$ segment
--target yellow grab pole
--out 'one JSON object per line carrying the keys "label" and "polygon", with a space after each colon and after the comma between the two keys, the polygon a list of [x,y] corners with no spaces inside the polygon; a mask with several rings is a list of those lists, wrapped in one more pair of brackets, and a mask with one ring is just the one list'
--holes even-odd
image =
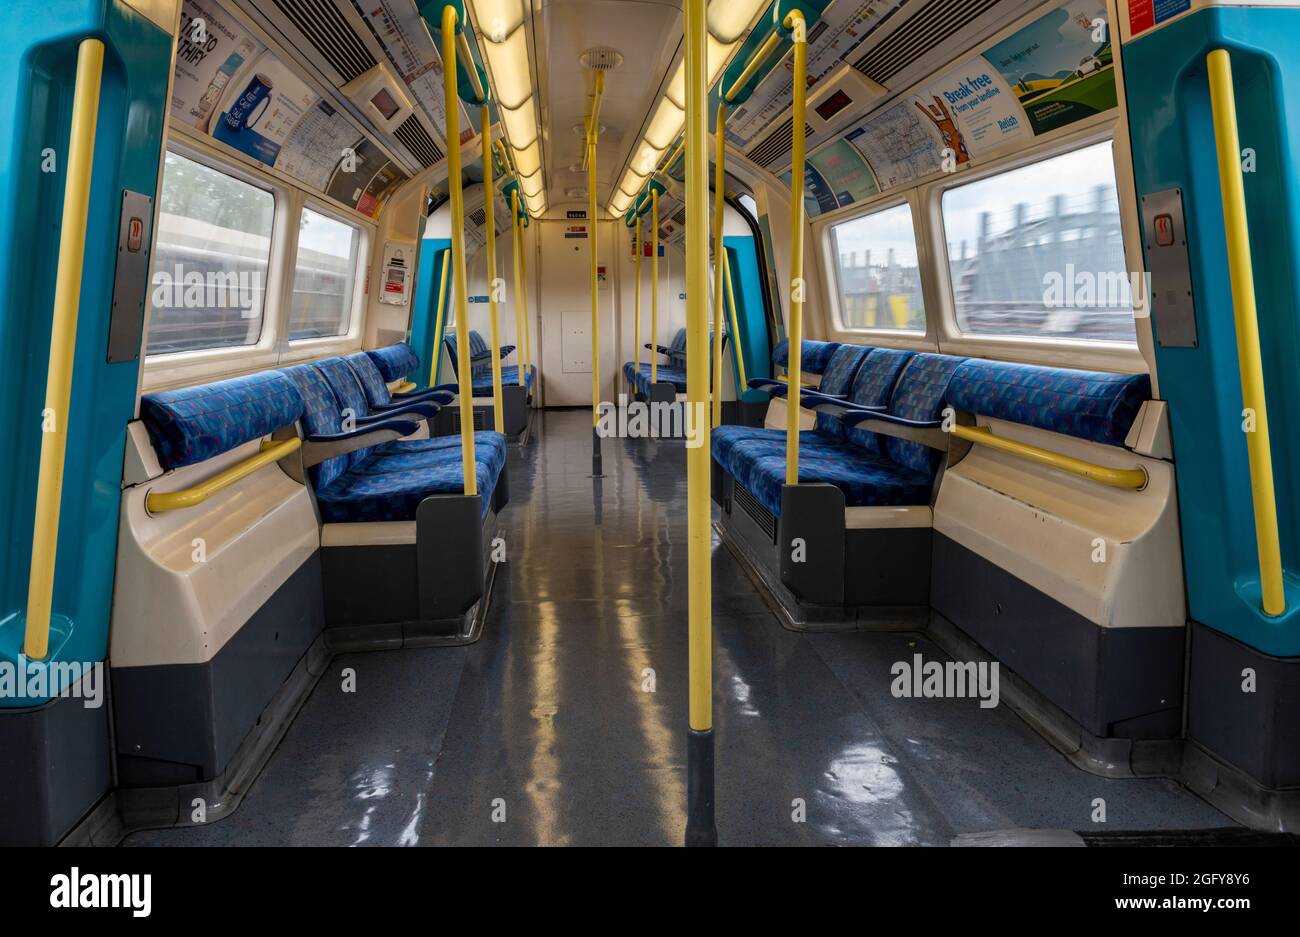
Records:
{"label": "yellow grab pole", "polygon": [[636,251],[635,268],[635,290],[634,341],[634,370],[639,373],[640,357],[641,299],[641,270],[643,250],[641,240],[641,218],[639,213],[636,217],[635,234],[635,247]]}
{"label": "yellow grab pole", "polygon": [[733,350],[738,368],[741,393],[747,386],[747,379],[743,347],[738,326],[738,314],[728,256],[724,248],[723,259],[723,264],[725,283],[732,334]]}
{"label": "yellow grab pole", "polygon": [[[596,214],[597,208],[596,143],[594,136],[588,144],[589,200],[588,215],[589,219],[591,318],[592,390],[593,401],[592,406],[593,427],[599,423],[600,397],[599,301],[598,296],[598,251]],[[598,79],[603,77],[603,73],[597,72]]]}
{"label": "yellow grab pole", "polygon": [[499,433],[504,433],[504,424],[498,307],[496,296],[496,260],[494,202],[495,198],[491,146],[490,110],[486,101],[480,109],[484,180],[487,266],[487,281],[489,301],[492,360],[494,429]]}
{"label": "yellow grab pole", "polygon": [[752,78],[768,59],[779,43],[780,39],[779,31],[774,30],[750,59],[746,67],[726,92],[724,102],[732,101],[748,81]]}
{"label": "yellow grab pole", "polygon": [[658,335],[659,277],[659,207],[657,190],[651,189],[652,205],[652,262],[651,266],[652,278],[651,311],[651,383],[657,382],[657,360],[659,355],[656,348]]}
{"label": "yellow grab pole", "polygon": [[804,297],[803,266],[804,210],[805,134],[807,51],[806,21],[801,10],[795,9],[786,17],[785,26],[791,30],[794,45],[793,104],[793,141],[791,195],[791,284],[790,297],[788,374],[790,387],[787,405],[786,485],[798,485],[802,330],[802,316]]}
{"label": "yellow grab pole", "polygon": [[435,386],[437,382],[438,365],[440,360],[444,326],[444,314],[448,272],[451,262],[451,251],[448,249],[442,252],[447,255],[443,262],[439,285],[439,290],[437,302],[434,338],[431,355],[430,386]]}
{"label": "yellow grab pole", "polygon": [[523,315],[523,337],[524,359],[525,368],[531,371],[531,357],[530,324],[528,290],[529,283],[527,259],[528,249],[525,237],[525,227],[522,218],[518,221],[521,242],[520,257],[520,263],[522,279],[522,291],[520,295]]}
{"label": "yellow grab pole", "polygon": [[714,258],[714,285],[712,363],[712,402],[711,423],[713,427],[721,426],[722,382],[722,342],[725,320],[723,226],[724,222],[725,148],[726,104],[719,102],[715,135],[715,165]]}
{"label": "yellow grab pole", "polygon": [[686,206],[687,382],[689,414],[684,424],[694,430],[695,439],[688,437],[687,456],[688,509],[688,650],[689,696],[687,845],[715,845],[717,840],[714,806],[711,615],[712,611],[710,483],[710,425],[705,416],[708,397],[708,254],[709,248],[706,53],[706,0],[686,0],[686,155],[685,172]]}
{"label": "yellow grab pole", "polygon": [[472,385],[464,230],[464,216],[459,118],[459,104],[457,98],[457,71],[455,66],[457,13],[454,7],[449,4],[444,7],[441,21],[442,57],[444,64],[444,93],[448,147],[448,164],[452,222],[452,240],[453,286],[456,302],[458,398],[461,427],[463,490],[466,496],[477,496],[477,487],[473,414]]}
{"label": "yellow grab pole", "polygon": [[48,654],[62,489],[82,275],[84,259],[95,140],[105,45],[98,39],[86,39],[79,43],[54,300],[41,442],[23,651],[30,659],[44,659]]}
{"label": "yellow grab pole", "polygon": [[1220,178],[1243,403],[1248,415],[1253,413],[1255,429],[1246,436],[1264,614],[1276,617],[1286,610],[1270,440],[1249,235],[1241,161],[1241,155],[1230,55],[1226,50],[1212,50],[1207,59],[1212,111]]}
{"label": "yellow grab pole", "polygon": [[526,386],[526,366],[524,360],[525,349],[523,344],[524,316],[522,304],[520,225],[518,215],[518,188],[511,190],[511,206],[514,278],[514,304],[516,316],[516,361],[519,386]]}

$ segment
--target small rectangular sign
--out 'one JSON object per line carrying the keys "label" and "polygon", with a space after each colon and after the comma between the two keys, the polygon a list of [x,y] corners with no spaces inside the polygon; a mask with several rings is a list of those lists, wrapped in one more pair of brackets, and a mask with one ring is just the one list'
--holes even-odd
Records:
{"label": "small rectangular sign", "polygon": [[587,212],[584,210],[568,210],[566,214],[566,218],[572,220],[583,220],[587,218]]}

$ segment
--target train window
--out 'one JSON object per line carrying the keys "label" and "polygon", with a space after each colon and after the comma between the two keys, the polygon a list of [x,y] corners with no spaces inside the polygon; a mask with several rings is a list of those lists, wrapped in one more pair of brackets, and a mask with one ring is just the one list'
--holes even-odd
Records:
{"label": "train window", "polygon": [[265,292],[275,206],[274,193],[170,151],[165,156],[150,293],[152,307],[146,353],[152,355],[258,344],[262,332]]}
{"label": "train window", "polygon": [[847,329],[869,329],[899,331],[925,331],[926,323],[911,205],[905,203],[887,208],[834,225],[830,233],[836,267],[841,325]]}
{"label": "train window", "polygon": [[1112,144],[1108,141],[946,190],[941,200],[957,324],[963,333],[1099,341],[1136,342],[1133,296],[1124,252]]}
{"label": "train window", "polygon": [[335,219],[305,207],[301,216],[289,330],[289,341],[341,336],[348,333],[351,323],[360,245],[360,231],[358,227]]}

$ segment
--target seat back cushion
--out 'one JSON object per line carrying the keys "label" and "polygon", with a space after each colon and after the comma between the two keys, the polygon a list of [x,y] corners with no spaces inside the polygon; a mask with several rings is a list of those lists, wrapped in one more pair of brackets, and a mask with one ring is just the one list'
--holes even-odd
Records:
{"label": "seat back cushion", "polygon": [[948,392],[948,401],[954,407],[972,413],[1019,423],[1104,444],[1122,446],[1142,405],[1151,395],[1150,377],[1145,374],[1120,374],[1045,367],[998,361],[968,359],[954,374]]}
{"label": "seat back cushion", "polygon": [[[802,344],[801,367],[803,371],[820,375],[824,373],[834,352],[840,347],[840,343],[804,340]],[[784,368],[788,368],[789,352],[789,338],[783,338],[772,352],[772,360],[774,365]]]}
{"label": "seat back cushion", "polygon": [[[911,351],[895,349],[878,348],[872,350],[862,364],[849,392],[850,401],[858,406],[869,407],[887,407],[889,403],[901,372],[916,353]],[[874,454],[883,454],[879,435],[871,430],[846,428],[837,420],[839,424],[838,433],[852,443]]]}
{"label": "seat back cushion", "polygon": [[141,419],[148,431],[162,467],[167,470],[202,462],[295,422],[302,415],[304,403],[295,385],[277,371],[268,371],[207,384],[145,395],[141,400]]}
{"label": "seat back cushion", "polygon": [[[283,369],[281,373],[296,386],[302,401],[302,423],[306,435],[329,435],[338,433],[342,430],[344,405],[339,401],[325,377],[313,364],[307,363]],[[346,471],[351,462],[350,454],[329,459],[308,469],[308,474],[316,491],[321,490]]]}
{"label": "seat back cushion", "polygon": [[[832,356],[820,383],[820,392],[833,395],[848,395],[863,361],[872,350],[865,346],[846,344],[839,347]],[[842,422],[833,416],[818,413],[815,429],[833,436],[842,436]]]}
{"label": "seat back cushion", "polygon": [[391,402],[391,396],[382,374],[367,352],[358,352],[343,358],[363,387],[369,406],[374,407],[388,406]]}
{"label": "seat back cushion", "polygon": [[382,348],[370,350],[365,353],[377,367],[385,382],[392,382],[404,378],[411,378],[418,371],[420,359],[412,347],[407,342],[402,342]]}
{"label": "seat back cushion", "polygon": [[[947,403],[946,395],[950,381],[955,371],[966,359],[954,356],[927,353],[916,355],[907,366],[899,380],[889,406],[890,414],[910,420],[925,421],[939,420]],[[942,453],[918,443],[886,435],[882,440],[885,454],[898,463],[920,472],[932,474],[936,469]]]}

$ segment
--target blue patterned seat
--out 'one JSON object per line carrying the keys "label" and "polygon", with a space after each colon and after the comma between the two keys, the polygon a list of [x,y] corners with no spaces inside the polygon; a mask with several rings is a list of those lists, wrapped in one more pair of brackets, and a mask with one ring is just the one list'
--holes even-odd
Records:
{"label": "blue patterned seat", "polygon": [[[830,426],[800,434],[799,483],[832,483],[844,493],[846,506],[928,505],[941,453],[913,441],[840,427],[838,431]],[[851,387],[850,400],[865,406],[885,406],[889,414],[913,421],[933,421],[940,418],[949,381],[964,359],[950,356],[874,349],[866,353]],[[721,452],[715,441],[714,459],[775,516],[779,516],[786,468],[784,439],[767,434],[724,441]],[[842,382],[844,368],[836,368],[835,381]]]}
{"label": "blue patterned seat", "polygon": [[[492,357],[490,347],[477,330],[470,330],[471,378],[471,395],[477,397],[493,396]],[[456,334],[452,332],[445,335],[444,342],[452,364],[453,374],[458,381],[459,374],[458,343]],[[519,365],[502,365],[502,386],[518,384]],[[536,368],[530,364],[525,373],[525,385],[530,396],[536,379]],[[515,346],[503,346],[500,355],[502,359],[515,350]]]}
{"label": "blue patterned seat", "polygon": [[[786,429],[733,425],[718,426],[711,434],[713,457],[724,466],[728,464],[733,447],[742,443],[751,451],[765,450],[763,454],[785,454]],[[872,349],[864,346],[846,344],[838,347],[828,361],[821,385],[822,392],[833,395],[846,395]],[[817,414],[816,430],[801,432],[800,446],[817,444],[823,434],[838,438],[843,437],[842,424],[829,415]]]}
{"label": "blue patterned seat", "polygon": [[376,366],[385,382],[393,382],[405,378],[409,380],[414,379],[420,364],[420,358],[407,342],[400,342],[383,348],[370,350],[365,353]]}
{"label": "blue patterned seat", "polygon": [[1120,374],[1045,367],[998,361],[969,359],[956,371],[948,392],[948,402],[960,410],[1049,430],[1104,444],[1122,446],[1142,405],[1151,395],[1150,377],[1145,374]]}
{"label": "blue patterned seat", "polygon": [[[460,436],[451,436],[417,440],[395,440],[332,458],[308,469],[323,521],[329,522],[414,520],[417,503],[433,494],[459,494],[463,489]],[[348,409],[356,419],[368,416],[367,401],[358,379],[343,358],[287,367],[282,373],[296,386],[303,402],[303,425],[308,435],[330,435],[342,432]],[[479,432],[474,434],[476,470],[484,517],[487,513],[506,458],[506,437],[495,432]],[[393,476],[385,483],[381,476]]]}
{"label": "blue patterned seat", "polygon": [[148,394],[142,397],[140,412],[163,469],[169,470],[202,462],[296,422],[303,413],[304,403],[298,389],[279,372],[268,371],[207,384]]}
{"label": "blue patterned seat", "polygon": [[[685,328],[676,333],[667,353],[669,360],[667,364],[658,365],[655,375],[658,383],[668,383],[673,385],[678,393],[687,393],[687,383],[685,349],[687,340]],[[652,385],[650,363],[642,363],[638,371],[635,362],[625,362],[623,369],[623,374],[630,388],[648,399]],[[710,381],[712,378],[712,365],[714,333],[710,331],[709,342]],[[726,332],[723,336],[725,354]]]}
{"label": "blue patterned seat", "polygon": [[[802,340],[801,371],[820,375],[824,373],[831,359],[841,343],[810,340]],[[774,348],[771,356],[773,364],[780,368],[787,368],[789,359],[789,338],[783,338]]]}

